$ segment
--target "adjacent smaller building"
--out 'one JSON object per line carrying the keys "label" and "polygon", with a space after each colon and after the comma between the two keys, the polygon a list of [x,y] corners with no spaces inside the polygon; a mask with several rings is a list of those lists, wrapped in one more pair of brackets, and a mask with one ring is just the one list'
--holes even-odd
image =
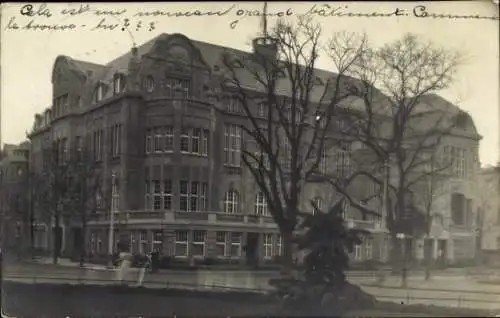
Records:
{"label": "adjacent smaller building", "polygon": [[495,166],[489,166],[481,169],[479,186],[480,192],[480,205],[479,218],[480,228],[479,226],[480,244],[479,249],[481,252],[484,263],[500,263],[500,163]]}
{"label": "adjacent smaller building", "polygon": [[28,246],[29,242],[29,187],[28,183],[29,167],[29,151],[30,147],[29,142],[24,142],[18,145],[5,144],[1,151],[0,164],[0,234],[2,247],[11,250]]}

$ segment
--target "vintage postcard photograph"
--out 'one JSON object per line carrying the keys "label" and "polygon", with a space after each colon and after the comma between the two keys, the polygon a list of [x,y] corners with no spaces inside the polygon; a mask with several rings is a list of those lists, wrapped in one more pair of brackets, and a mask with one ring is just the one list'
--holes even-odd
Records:
{"label": "vintage postcard photograph", "polygon": [[0,269],[2,317],[381,317],[500,317],[500,191],[499,10],[496,1],[238,2],[52,3],[3,2],[0,7]]}

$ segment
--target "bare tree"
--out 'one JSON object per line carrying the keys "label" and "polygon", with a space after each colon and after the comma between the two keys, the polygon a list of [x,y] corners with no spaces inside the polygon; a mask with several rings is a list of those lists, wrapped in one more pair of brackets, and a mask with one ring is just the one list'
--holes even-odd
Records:
{"label": "bare tree", "polygon": [[[401,39],[377,49],[365,50],[349,70],[351,75],[360,79],[361,84],[357,89],[357,96],[359,100],[357,111],[352,113],[352,123],[350,134],[362,143],[369,155],[365,156],[365,166],[364,173],[374,182],[387,189],[388,194],[385,203],[386,223],[392,238],[391,258],[394,263],[403,254],[397,237],[399,233],[412,236],[416,227],[414,222],[409,222],[416,209],[412,209],[413,188],[428,176],[449,168],[449,159],[441,161],[430,169],[424,169],[435,160],[433,154],[441,150],[442,140],[455,128],[456,108],[433,93],[447,88],[452,84],[461,60],[459,53],[440,48],[431,43],[425,43],[414,35],[408,34]],[[406,283],[405,267],[403,273],[403,282]],[[385,173],[374,173],[381,170]],[[374,89],[376,85],[380,90]]]}
{"label": "bare tree", "polygon": [[68,198],[68,207],[71,211],[71,217],[80,224],[79,250],[80,266],[84,265],[86,253],[86,240],[87,226],[90,221],[96,218],[98,212],[104,210],[109,200],[105,200],[105,196],[103,192],[103,180],[97,165],[95,164],[88,147],[75,150],[70,165],[70,170]]}
{"label": "bare tree", "polygon": [[69,151],[67,139],[63,139],[51,144],[43,153],[44,168],[39,172],[33,172],[31,176],[31,194],[34,211],[43,219],[54,224],[52,245],[53,251],[53,260],[56,264],[60,255],[62,244],[62,221],[78,220],[82,227],[80,256],[82,263],[85,252],[85,233],[88,222],[95,214],[98,204],[97,199],[101,193],[101,181],[93,159],[87,147],[75,150],[72,155]]}
{"label": "bare tree", "polygon": [[69,154],[64,152],[64,145],[60,142],[54,142],[43,150],[42,158],[44,167],[40,172],[31,174],[31,179],[33,207],[39,217],[45,220],[50,224],[53,223],[52,248],[53,263],[57,263],[60,255],[62,244],[62,230],[61,223],[64,216],[65,208],[67,206],[68,182],[67,177],[69,176],[70,166],[68,163]]}
{"label": "bare tree", "polygon": [[[430,155],[429,163],[424,167],[424,176],[420,183],[414,187],[416,194],[416,201],[420,203],[419,207],[423,209],[423,224],[424,236],[426,240],[431,239],[431,230],[434,223],[441,221],[443,221],[443,216],[437,211],[441,210],[441,204],[440,200],[446,192],[445,185],[450,177],[447,169],[439,169],[442,171],[436,171],[438,167],[442,167],[443,162],[439,160],[439,153],[435,152]],[[424,248],[425,274],[425,280],[429,280],[431,275],[431,270],[432,260],[431,255],[427,255],[430,251]],[[434,173],[429,173],[431,171]]]}
{"label": "bare tree", "polygon": [[[265,31],[263,37],[254,41],[255,54],[238,53],[224,55],[224,68],[219,78],[223,94],[228,98],[236,99],[241,114],[244,119],[239,126],[242,131],[244,140],[241,151],[241,158],[264,196],[270,212],[279,228],[283,239],[283,270],[286,275],[292,267],[292,245],[299,215],[301,193],[308,182],[317,181],[325,172],[327,150],[339,144],[338,132],[331,124],[341,103],[348,100],[353,79],[345,75],[348,69],[366,50],[366,38],[358,38],[346,33],[335,34],[327,45],[321,44],[322,29],[307,18],[300,18],[296,24],[279,21],[269,34]],[[335,74],[317,70],[316,66],[320,52],[324,52],[333,63]],[[228,109],[230,113],[235,109]]]}

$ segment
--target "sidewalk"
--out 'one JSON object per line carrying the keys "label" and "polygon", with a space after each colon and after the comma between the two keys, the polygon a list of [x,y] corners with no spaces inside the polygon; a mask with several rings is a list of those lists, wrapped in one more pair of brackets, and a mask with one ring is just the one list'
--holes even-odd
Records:
{"label": "sidewalk", "polygon": [[[239,267],[218,265],[220,266],[204,266],[197,269],[200,270],[222,271],[241,272],[275,273],[279,270],[273,269],[258,269],[254,270],[250,269],[246,269]],[[33,263],[66,267],[80,267],[79,263],[65,258],[59,258],[58,263],[53,265],[53,259],[50,257],[39,257]],[[449,276],[453,277],[458,276],[467,276],[467,268],[451,268],[449,269],[432,271],[432,274],[438,276]],[[346,274],[350,277],[355,277],[364,278],[362,277],[376,278],[380,271],[378,270],[348,270]],[[85,263],[83,268],[94,270],[114,270],[116,267],[112,269],[105,265]],[[423,277],[425,272],[419,269],[420,270],[412,270],[408,272],[409,277]],[[164,271],[191,270],[188,268],[173,268],[171,269],[158,269],[159,274]],[[399,277],[398,275],[394,276],[388,274],[389,269],[383,269],[387,277]],[[31,260],[26,261],[31,263]]]}
{"label": "sidewalk", "polygon": [[372,287],[386,288],[391,289],[405,289],[438,291],[447,292],[451,291],[456,292],[472,293],[491,294],[495,294],[500,295],[500,285],[486,284],[478,283],[476,280],[464,277],[462,278],[452,277],[448,277],[434,277],[427,281],[421,278],[412,278],[408,279],[407,287],[401,287],[401,277],[387,277],[382,284],[372,283],[361,283],[361,285]]}
{"label": "sidewalk", "polygon": [[[63,258],[59,258],[57,264],[53,264],[53,259],[49,257],[40,257],[31,262],[37,264],[50,265],[66,267],[72,267],[84,268],[94,270],[112,270],[116,268],[109,268],[108,266],[104,265],[85,263],[83,267],[81,267],[79,263],[78,262],[74,262],[68,259]],[[31,263],[29,260],[26,262]]]}

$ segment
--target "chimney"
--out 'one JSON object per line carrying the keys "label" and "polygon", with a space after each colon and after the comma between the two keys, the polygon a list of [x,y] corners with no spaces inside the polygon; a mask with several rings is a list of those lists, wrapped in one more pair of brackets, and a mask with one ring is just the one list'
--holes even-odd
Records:
{"label": "chimney", "polygon": [[138,55],[138,50],[136,46],[134,45],[131,49],[131,55],[132,55],[129,61],[128,68],[127,89],[129,91],[135,91],[139,89],[139,80],[138,76],[140,65],[140,63]]}
{"label": "chimney", "polygon": [[254,54],[259,58],[263,58],[265,63],[267,61],[274,62],[277,57],[277,40],[268,35],[267,18],[267,1],[266,1],[263,8],[261,26],[262,28],[260,37],[258,37],[252,41]]}
{"label": "chimney", "polygon": [[134,45],[131,50],[132,55],[133,57],[137,57],[138,53],[138,50],[136,46]]}
{"label": "chimney", "polygon": [[278,48],[276,40],[270,37],[260,37],[252,40],[253,48],[253,53],[259,57],[263,58],[269,61],[275,61],[277,57],[277,52]]}

